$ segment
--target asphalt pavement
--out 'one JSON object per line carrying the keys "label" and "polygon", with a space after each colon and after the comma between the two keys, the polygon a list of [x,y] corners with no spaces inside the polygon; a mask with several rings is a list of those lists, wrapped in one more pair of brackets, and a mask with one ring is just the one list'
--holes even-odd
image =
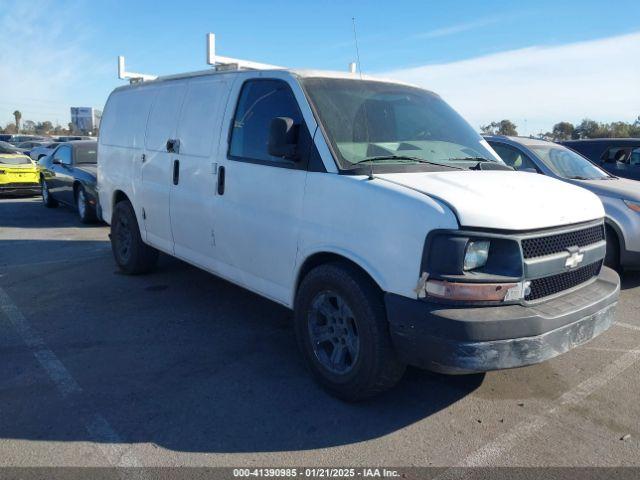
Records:
{"label": "asphalt pavement", "polygon": [[121,275],[112,259],[107,225],[82,225],[70,208],[45,209],[37,198],[2,198],[0,208],[0,466],[304,466],[640,466],[640,273],[625,274],[617,316],[618,324],[588,344],[545,363],[521,369],[452,378],[410,368],[398,387],[364,404],[346,404],[327,395],[311,380],[297,351],[289,310],[175,259],[162,255],[156,273],[140,276]]}

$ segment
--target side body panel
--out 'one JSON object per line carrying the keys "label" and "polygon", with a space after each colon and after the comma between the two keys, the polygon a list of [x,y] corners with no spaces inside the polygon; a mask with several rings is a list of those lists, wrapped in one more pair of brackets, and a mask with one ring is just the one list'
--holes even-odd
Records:
{"label": "side body panel", "polygon": [[[238,96],[245,80],[262,78],[263,74],[259,72],[237,75],[232,88],[223,124],[218,164],[225,169],[225,186],[223,195],[217,195],[219,199],[215,222],[216,249],[219,255],[221,274],[233,281],[278,302],[289,305],[298,245],[299,228],[304,221],[302,214],[303,202],[307,172],[303,169],[285,168],[227,158],[230,128],[234,117]],[[289,84],[302,111],[305,99],[296,82],[288,73],[270,72],[267,78],[283,80]],[[315,131],[315,121],[311,115],[309,119],[303,114],[309,130]]]}
{"label": "side body panel", "polygon": [[115,193],[120,190],[132,201],[140,228],[144,235],[144,228],[142,210],[137,198],[140,186],[142,157],[144,153],[145,133],[147,120],[154,96],[154,90],[149,87],[137,86],[129,89],[113,91],[107,102],[102,119],[98,145],[98,167],[97,171],[99,198],[104,221],[110,224]]}
{"label": "side body panel", "polygon": [[330,174],[308,173],[303,215],[304,221],[301,226],[299,252],[296,272],[300,269],[306,259],[317,253],[328,252],[343,256],[353,261],[369,273],[382,290],[411,298],[416,298],[415,290],[420,276],[420,267],[426,235],[433,229],[459,229],[454,213],[443,204],[423,194],[380,179],[370,180],[366,177]]}
{"label": "side body panel", "polygon": [[174,242],[171,229],[170,208],[170,196],[172,177],[173,161],[177,159],[177,153],[167,152],[167,141],[176,139],[178,119],[186,90],[186,81],[182,80],[161,85],[154,88],[153,104],[148,116],[145,140],[144,161],[141,161],[141,168],[140,187],[137,202],[142,212],[146,242],[164,251],[173,252]]}
{"label": "side body panel", "polygon": [[216,186],[218,157],[222,120],[229,95],[229,78],[225,74],[191,79],[188,84],[186,93],[179,117],[176,137],[180,143],[180,154],[171,156],[172,162],[178,161],[178,183],[174,185],[173,178],[170,184],[170,209],[171,227],[176,255],[198,265],[210,269],[216,269],[215,233],[213,227],[216,214]]}

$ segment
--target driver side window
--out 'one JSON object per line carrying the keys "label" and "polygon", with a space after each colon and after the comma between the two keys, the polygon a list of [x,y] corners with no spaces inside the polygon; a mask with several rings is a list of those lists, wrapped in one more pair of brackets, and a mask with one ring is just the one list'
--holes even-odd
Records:
{"label": "driver side window", "polygon": [[65,165],[69,165],[72,163],[71,160],[71,151],[70,147],[66,146],[64,146],[60,148],[55,152],[54,159],[59,161],[61,164]]}
{"label": "driver side window", "polygon": [[284,81],[269,79],[247,80],[241,90],[232,127],[229,154],[231,158],[249,160],[270,164],[285,163],[282,159],[269,155],[268,148],[270,122],[276,117],[287,117],[293,120],[294,125],[301,125],[303,120],[295,98],[289,86]]}

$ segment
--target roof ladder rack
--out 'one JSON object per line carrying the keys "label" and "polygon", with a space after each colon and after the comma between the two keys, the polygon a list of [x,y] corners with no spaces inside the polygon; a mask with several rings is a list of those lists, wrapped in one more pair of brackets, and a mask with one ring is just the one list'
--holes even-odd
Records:
{"label": "roof ladder rack", "polygon": [[[206,36],[206,60],[207,64],[213,66],[217,71],[238,70],[284,69],[284,67],[257,62],[229,57],[217,55],[215,49],[215,33],[208,33]],[[118,79],[128,80],[132,84],[158,79],[158,76],[132,72],[126,72],[125,60],[125,56],[118,56]]]}
{"label": "roof ladder rack", "polygon": [[280,69],[286,68],[280,66],[272,65],[258,62],[217,55],[215,47],[215,33],[208,33],[206,36],[206,60],[207,64],[212,66],[217,70],[242,70],[240,69],[251,70]]}
{"label": "roof ladder rack", "polygon": [[125,56],[118,56],[118,79],[125,79],[129,80],[131,84],[142,82],[144,81],[155,80],[157,76],[145,74],[131,72],[127,72],[125,66]]}

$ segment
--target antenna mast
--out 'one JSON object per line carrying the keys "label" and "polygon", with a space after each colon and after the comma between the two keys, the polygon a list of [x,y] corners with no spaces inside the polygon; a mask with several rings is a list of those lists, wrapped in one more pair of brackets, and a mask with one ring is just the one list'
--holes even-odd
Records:
{"label": "antenna mast", "polygon": [[[356,27],[355,17],[352,17],[352,21],[354,37],[356,52],[356,57],[358,69],[360,80],[364,79],[363,78],[361,64],[358,45],[358,41]],[[366,108],[366,98],[363,104],[364,117],[365,128],[367,139],[367,144],[371,143],[370,142],[370,135],[368,125],[368,116]],[[374,180],[373,171],[373,160],[369,160],[369,180]],[[353,64],[351,64],[350,68],[353,74]]]}
{"label": "antenna mast", "polygon": [[357,65],[360,77],[361,80],[362,78],[362,71],[360,58],[359,51],[357,35],[355,17],[352,17],[352,21],[354,37],[356,52],[356,57]]}

